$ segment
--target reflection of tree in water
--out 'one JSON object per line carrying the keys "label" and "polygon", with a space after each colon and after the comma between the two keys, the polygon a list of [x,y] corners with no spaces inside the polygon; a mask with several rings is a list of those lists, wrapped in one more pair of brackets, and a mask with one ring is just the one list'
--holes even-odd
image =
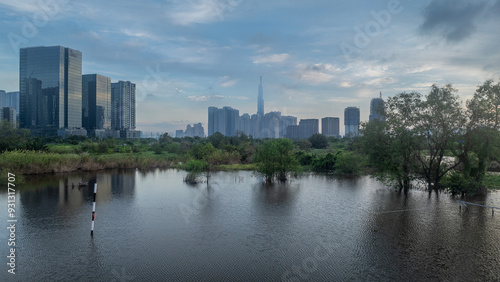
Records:
{"label": "reflection of tree in water", "polygon": [[287,249],[296,247],[291,247],[290,242],[294,240],[296,235],[293,223],[295,215],[294,203],[297,197],[299,185],[288,182],[284,183],[279,182],[274,184],[259,183],[255,184],[253,188],[255,220],[250,221],[250,231],[246,236],[243,244],[248,248],[248,252],[251,253],[252,260],[260,260],[264,259],[269,261],[284,260],[284,258],[278,259],[279,255],[286,253]]}
{"label": "reflection of tree in water", "polygon": [[[491,223],[492,218],[490,210],[474,207],[468,211],[460,212],[454,198],[448,194],[437,193],[424,191],[410,190],[407,195],[393,191],[379,192],[374,200],[377,204],[376,211],[369,214],[363,233],[363,255],[361,256],[372,269],[365,269],[363,275],[380,275],[384,270],[388,276],[379,276],[376,280],[383,280],[387,279],[404,280],[419,277],[423,280],[473,280],[488,281],[493,279],[498,272],[490,261],[495,260],[498,254],[495,248],[500,237]],[[470,199],[470,202],[485,203],[485,196]]]}
{"label": "reflection of tree in water", "polygon": [[276,183],[260,183],[256,184],[256,189],[258,193],[260,200],[267,204],[278,204],[282,203],[284,204],[292,201],[294,194],[296,191],[295,187],[289,183],[283,183],[280,182]]}

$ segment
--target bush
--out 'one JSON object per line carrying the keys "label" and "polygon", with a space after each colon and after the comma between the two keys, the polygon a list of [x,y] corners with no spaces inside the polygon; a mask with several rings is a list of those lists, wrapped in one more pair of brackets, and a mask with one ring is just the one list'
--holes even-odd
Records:
{"label": "bush", "polygon": [[336,156],[331,153],[327,153],[326,155],[321,158],[318,159],[313,162],[313,170],[317,172],[333,172],[335,169],[336,160]]}
{"label": "bush", "polygon": [[311,142],[309,140],[305,139],[298,141],[298,145],[300,149],[306,151],[310,150],[310,149],[312,146]]}
{"label": "bush", "polygon": [[328,145],[328,141],[327,137],[322,134],[317,133],[313,135],[307,140],[309,140],[313,148],[318,149],[323,149],[327,147]]}
{"label": "bush", "polygon": [[309,154],[302,151],[298,151],[300,152],[296,152],[295,156],[301,166],[307,166],[312,164],[316,159],[317,158],[315,154]]}
{"label": "bush", "polygon": [[190,160],[185,164],[185,168],[187,171],[194,172],[201,172],[207,170],[208,166],[208,164],[206,161],[193,159],[191,160]]}
{"label": "bush", "polygon": [[267,182],[273,182],[274,178],[276,178],[280,181],[284,181],[287,179],[287,175],[291,172],[296,172],[300,168],[293,152],[294,146],[293,142],[288,139],[274,139],[265,142],[258,146],[255,157],[258,172],[265,176]]}
{"label": "bush", "polygon": [[463,195],[472,196],[478,193],[481,189],[481,183],[473,179],[467,178],[461,173],[456,171],[450,173],[443,178],[440,183],[443,188],[447,189],[454,195]]}
{"label": "bush", "polygon": [[344,152],[337,154],[335,165],[335,170],[345,174],[360,174],[365,166],[366,161],[365,157],[350,151]]}

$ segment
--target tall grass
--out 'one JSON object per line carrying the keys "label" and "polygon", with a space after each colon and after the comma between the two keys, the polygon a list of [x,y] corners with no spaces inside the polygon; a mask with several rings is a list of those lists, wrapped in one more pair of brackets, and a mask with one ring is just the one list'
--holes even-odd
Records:
{"label": "tall grass", "polygon": [[0,171],[8,171],[17,174],[33,174],[50,173],[74,171],[81,170],[86,171],[113,168],[138,168],[143,169],[161,167],[168,167],[172,164],[173,160],[167,156],[159,156],[153,157],[146,154],[121,153],[104,155],[91,155],[85,152],[80,154],[70,153],[66,153],[60,154],[56,153],[35,151],[20,150],[18,151],[11,151],[0,154]]}

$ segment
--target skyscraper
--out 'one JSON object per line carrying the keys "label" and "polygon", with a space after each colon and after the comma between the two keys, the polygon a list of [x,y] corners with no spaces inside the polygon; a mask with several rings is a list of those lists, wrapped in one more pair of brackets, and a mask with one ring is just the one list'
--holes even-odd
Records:
{"label": "skyscraper", "polygon": [[337,117],[324,117],[326,118],[322,118],[322,134],[328,137],[339,137],[340,133],[339,132],[339,118]]}
{"label": "skyscraper", "polygon": [[180,134],[179,135],[181,136],[177,136],[177,132],[176,131],[176,136],[179,137],[204,137],[204,129],[201,123],[197,123],[199,124],[193,124],[193,126],[192,127],[189,123],[186,127],[186,130]]}
{"label": "skyscraper", "polygon": [[16,112],[15,108],[11,107],[0,107],[0,121],[4,119],[6,119],[10,124],[12,128],[16,128],[17,124],[16,119]]}
{"label": "skyscraper", "polygon": [[383,121],[385,120],[384,113],[384,109],[385,103],[383,99],[382,100],[382,95],[380,91],[380,97],[371,99],[370,106],[370,110],[369,121],[374,121],[372,120],[377,119]]}
{"label": "skyscraper", "polygon": [[96,74],[87,74],[82,76],[82,121],[83,127],[89,131],[94,130],[107,129],[111,129],[111,78]]}
{"label": "skyscraper", "polygon": [[3,107],[10,107],[15,109],[18,114],[19,112],[19,92],[6,92],[2,90],[0,90],[0,108]]}
{"label": "skyscraper", "polygon": [[128,81],[120,81],[116,83],[111,83],[111,125],[112,129],[119,130],[126,130],[135,129],[136,125],[135,106],[135,95],[136,85]]}
{"label": "skyscraper", "polygon": [[344,114],[345,136],[350,137],[348,136],[353,136],[358,135],[359,131],[360,115],[360,111],[358,107],[346,107],[344,113]]}
{"label": "skyscraper", "polygon": [[243,132],[247,136],[252,134],[251,130],[252,126],[251,122],[251,118],[249,114],[245,113],[246,114],[241,115],[239,121],[240,119],[239,131]]}
{"label": "skyscraper", "polygon": [[301,119],[299,122],[299,138],[302,139],[306,139],[317,133],[319,133],[319,120],[317,119]]}
{"label": "skyscraper", "polygon": [[214,107],[208,107],[208,136],[218,132],[226,136],[234,136],[239,128],[240,127],[239,116],[239,111],[230,107],[225,106],[221,109]]}
{"label": "skyscraper", "polygon": [[82,128],[82,54],[80,51],[60,46],[53,46],[51,47],[29,47],[20,49],[20,99],[19,112],[20,126],[24,128],[41,129],[61,129]]}
{"label": "skyscraper", "polygon": [[262,80],[262,76],[260,76],[260,84],[258,90],[259,90],[258,97],[258,109],[257,114],[262,115],[263,117],[264,113],[264,106],[263,89]]}

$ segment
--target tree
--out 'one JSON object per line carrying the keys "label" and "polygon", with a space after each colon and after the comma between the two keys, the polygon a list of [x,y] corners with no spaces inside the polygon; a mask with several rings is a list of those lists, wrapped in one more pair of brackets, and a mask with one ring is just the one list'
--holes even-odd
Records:
{"label": "tree", "polygon": [[336,160],[336,156],[331,153],[327,153],[326,155],[318,159],[313,161],[313,170],[317,172],[325,172],[325,173],[329,172],[333,172],[335,169]]}
{"label": "tree", "polygon": [[336,155],[335,162],[335,170],[345,174],[360,174],[365,164],[364,156],[351,151],[344,151]]}
{"label": "tree", "polygon": [[197,178],[200,174],[204,173],[205,174],[207,185],[212,172],[215,168],[215,166],[220,164],[221,155],[221,151],[215,148],[210,142],[203,145],[199,143],[192,147],[195,148],[194,153],[194,159],[189,160],[186,164],[186,168],[189,172],[185,179],[186,182],[197,183]]}
{"label": "tree", "polygon": [[172,137],[168,135],[170,134],[167,133],[162,134],[159,138],[159,140],[158,140],[160,144],[170,143],[172,141]]}
{"label": "tree", "polygon": [[17,149],[24,149],[28,141],[29,135],[29,130],[13,128],[10,122],[3,118],[0,122],[0,153],[4,151],[9,151]]}
{"label": "tree", "polygon": [[362,138],[359,139],[361,149],[368,157],[368,164],[375,169],[374,173],[378,179],[389,184],[396,185],[400,191],[404,190],[407,191],[411,186],[411,181],[415,179],[417,165],[416,161],[417,133],[414,126],[417,120],[419,111],[422,105],[421,96],[418,92],[407,93],[403,92],[393,97],[389,97],[385,105],[384,116],[385,114],[385,121],[376,120],[362,124]]}
{"label": "tree", "polygon": [[432,85],[429,95],[426,96],[426,100],[421,106],[421,110],[417,119],[416,128],[418,132],[418,136],[421,142],[417,148],[418,152],[417,159],[420,165],[420,172],[427,183],[428,190],[439,189],[441,180],[448,172],[456,168],[460,163],[460,158],[455,158],[461,154],[457,151],[460,147],[458,142],[464,130],[463,126],[466,122],[465,116],[460,103],[458,96],[454,94],[457,90],[453,88],[451,84],[448,84],[443,87]]}
{"label": "tree", "polygon": [[265,176],[266,182],[271,183],[276,178],[280,181],[286,181],[288,174],[291,172],[297,171],[299,166],[293,152],[294,146],[293,142],[288,139],[273,139],[260,144],[257,148],[254,161],[257,163],[257,171]]}
{"label": "tree", "polygon": [[499,132],[500,122],[500,82],[494,85],[492,80],[487,80],[483,85],[479,86],[471,100],[467,102],[468,120],[465,133],[460,143],[464,147],[460,156],[463,166],[462,175],[453,177],[458,181],[450,181],[449,185],[452,193],[470,194],[474,194],[482,187],[487,168],[491,160],[499,156],[500,140]]}
{"label": "tree", "polygon": [[226,138],[223,134],[219,132],[215,132],[215,133],[209,136],[208,139],[211,144],[216,148],[221,149],[227,142],[226,143]]}
{"label": "tree", "polygon": [[328,145],[328,141],[327,137],[322,134],[316,133],[307,139],[310,141],[310,142],[313,148],[319,149],[323,149],[327,147]]}
{"label": "tree", "polygon": [[312,146],[311,142],[310,141],[306,139],[303,139],[298,142],[299,149],[306,151],[309,151]]}

